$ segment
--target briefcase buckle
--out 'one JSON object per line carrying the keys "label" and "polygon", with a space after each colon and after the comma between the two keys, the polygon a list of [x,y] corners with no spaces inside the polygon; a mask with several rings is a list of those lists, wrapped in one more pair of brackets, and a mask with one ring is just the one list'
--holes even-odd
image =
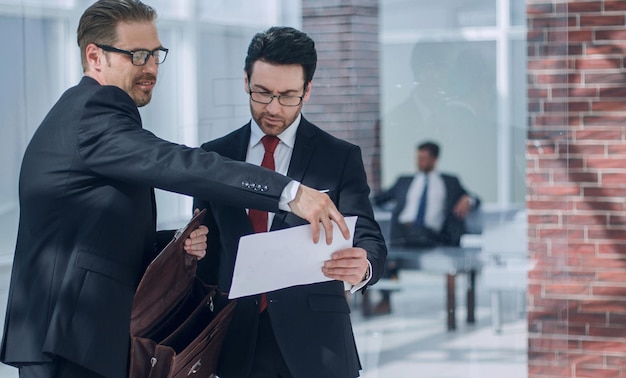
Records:
{"label": "briefcase buckle", "polygon": [[183,233],[184,233],[188,226],[189,225],[186,225],[182,227],[175,232],[174,237],[175,240],[178,240]]}
{"label": "briefcase buckle", "polygon": [[188,377],[189,376],[192,374],[196,374],[199,370],[201,366],[201,360],[198,360],[191,368],[188,373]]}
{"label": "briefcase buckle", "polygon": [[209,305],[209,308],[211,312],[214,312],[215,306],[214,307],[214,302],[213,297],[214,299],[215,292],[214,291],[209,295],[209,299],[207,304]]}

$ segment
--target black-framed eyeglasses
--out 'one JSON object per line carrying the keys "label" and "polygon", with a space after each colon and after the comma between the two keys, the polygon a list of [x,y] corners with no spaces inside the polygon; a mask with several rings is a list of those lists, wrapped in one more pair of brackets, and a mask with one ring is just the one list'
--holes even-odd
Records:
{"label": "black-framed eyeglasses", "polygon": [[130,56],[132,64],[137,66],[141,66],[145,65],[148,61],[149,57],[152,56],[156,64],[161,64],[166,60],[167,54],[169,50],[163,47],[158,48],[151,51],[149,50],[142,49],[131,51],[116,48],[112,46],[106,45],[96,44],[96,46],[107,52],[112,52],[124,54]]}
{"label": "black-framed eyeglasses", "polygon": [[270,104],[275,97],[277,99],[280,105],[285,106],[292,107],[300,105],[304,96],[304,92],[306,91],[306,85],[305,85],[302,96],[280,95],[274,95],[269,92],[256,92],[251,90],[249,85],[249,91],[251,100],[258,103],[265,104]]}

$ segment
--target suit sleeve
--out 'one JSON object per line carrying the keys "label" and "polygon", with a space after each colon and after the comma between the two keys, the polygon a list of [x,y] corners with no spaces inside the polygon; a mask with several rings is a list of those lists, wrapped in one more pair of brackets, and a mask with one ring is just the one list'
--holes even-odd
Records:
{"label": "suit sleeve", "polygon": [[397,194],[396,194],[398,182],[397,180],[396,183],[390,188],[386,190],[384,190],[374,195],[373,200],[374,203],[378,206],[384,205],[390,202],[391,201],[397,200]]}
{"label": "suit sleeve", "polygon": [[78,132],[79,157],[87,168],[95,172],[94,181],[97,181],[99,175],[125,182],[144,185],[208,200],[215,200],[238,206],[278,212],[278,204],[282,190],[289,183],[290,179],[269,170],[249,164],[224,158],[216,153],[169,142],[159,138],[150,132],[142,128],[139,112],[129,96],[119,88],[108,86],[102,86],[87,100]]}
{"label": "suit sleeve", "polygon": [[472,208],[478,208],[481,202],[479,197],[467,191],[463,186],[459,178],[455,176],[449,176],[454,189],[454,205],[463,195],[467,195],[473,198],[474,202]]}
{"label": "suit sleeve", "polygon": [[373,284],[380,279],[384,271],[387,252],[386,246],[379,225],[375,220],[369,198],[370,192],[362,160],[360,148],[354,145],[348,153],[339,188],[337,208],[345,216],[358,216],[354,238],[354,246],[362,248],[367,251],[367,257],[372,266],[372,277],[368,284]]}

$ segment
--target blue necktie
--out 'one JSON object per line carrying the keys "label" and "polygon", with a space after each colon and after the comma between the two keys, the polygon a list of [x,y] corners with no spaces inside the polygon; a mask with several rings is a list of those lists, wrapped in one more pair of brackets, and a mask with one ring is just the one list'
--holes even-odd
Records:
{"label": "blue necktie", "polygon": [[427,205],[428,178],[428,176],[425,176],[424,186],[423,189],[422,194],[420,198],[417,215],[415,221],[415,227],[423,227],[424,225],[425,214]]}

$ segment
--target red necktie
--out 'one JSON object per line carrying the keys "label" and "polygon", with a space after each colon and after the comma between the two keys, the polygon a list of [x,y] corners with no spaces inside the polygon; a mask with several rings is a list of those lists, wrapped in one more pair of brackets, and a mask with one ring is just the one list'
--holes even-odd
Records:
{"label": "red necktie", "polygon": [[[265,135],[261,140],[264,146],[265,151],[261,166],[275,171],[274,152],[280,140],[277,136]],[[255,233],[264,232],[268,232],[268,212],[254,209],[250,209],[248,214]],[[265,293],[262,293],[259,305],[259,313],[262,313],[267,307],[267,301]]]}

